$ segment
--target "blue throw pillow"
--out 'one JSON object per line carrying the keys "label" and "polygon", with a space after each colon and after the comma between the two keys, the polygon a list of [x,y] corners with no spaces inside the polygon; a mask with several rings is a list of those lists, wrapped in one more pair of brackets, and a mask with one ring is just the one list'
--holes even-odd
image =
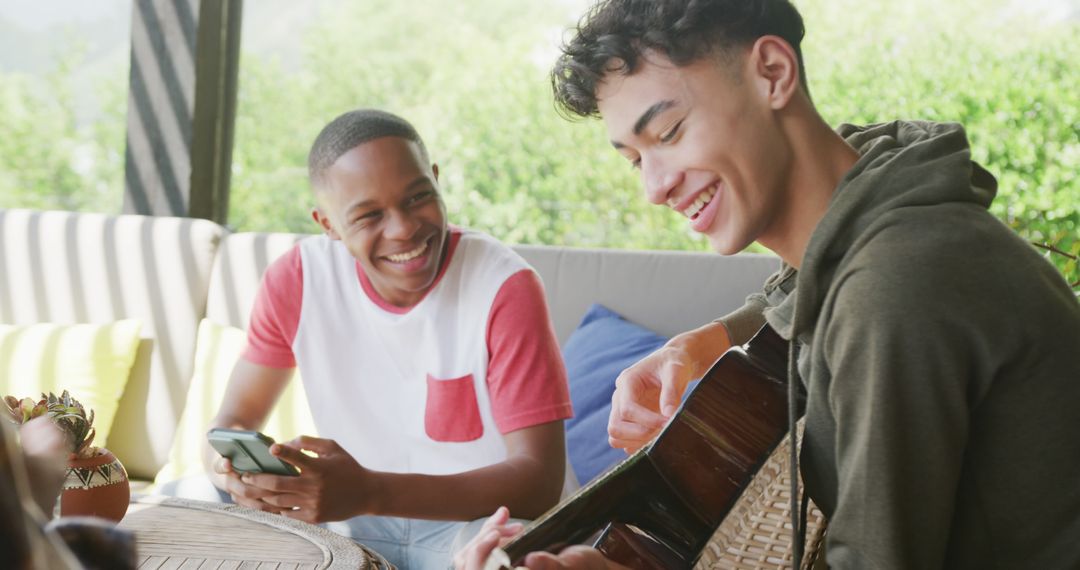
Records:
{"label": "blue throw pillow", "polygon": [[582,321],[566,342],[562,350],[567,369],[570,392],[575,414],[566,424],[569,459],[579,481],[584,484],[626,456],[624,451],[610,447],[607,434],[607,427],[616,378],[625,369],[663,345],[668,340],[651,331],[625,320],[622,316],[599,304],[593,304],[587,311]]}

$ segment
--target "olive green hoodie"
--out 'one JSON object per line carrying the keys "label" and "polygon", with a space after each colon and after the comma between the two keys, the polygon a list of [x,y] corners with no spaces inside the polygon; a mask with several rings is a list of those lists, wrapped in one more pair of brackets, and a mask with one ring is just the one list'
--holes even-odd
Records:
{"label": "olive green hoodie", "polygon": [[827,212],[812,235],[793,288],[773,282],[756,301],[766,300],[765,318],[782,337],[799,339],[798,369],[808,394],[801,464],[806,491],[828,517],[827,562],[835,568],[1080,568],[1080,305],[1060,274],[1032,248],[987,211],[996,191],[995,178],[971,160],[965,133],[958,124],[896,122],[866,127],[843,126],[838,130],[861,157],[838,185]]}

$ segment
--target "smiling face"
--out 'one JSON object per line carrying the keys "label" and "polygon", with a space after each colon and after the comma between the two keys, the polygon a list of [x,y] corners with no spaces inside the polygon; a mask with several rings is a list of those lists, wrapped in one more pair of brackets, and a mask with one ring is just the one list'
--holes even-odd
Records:
{"label": "smiling face", "polygon": [[360,265],[377,293],[390,304],[404,308],[416,304],[433,285],[446,253],[448,238],[446,211],[437,186],[437,166],[429,165],[424,152],[416,143],[397,137],[387,136],[365,142],[340,156],[325,173],[321,187],[316,189],[318,206],[312,215],[331,238],[341,240]]}
{"label": "smiling face", "polygon": [[649,52],[631,75],[610,71],[596,89],[598,107],[614,147],[639,169],[649,202],[667,206],[685,216],[691,229],[707,236],[713,249],[724,254],[735,254],[757,239],[765,243],[774,233],[784,231],[777,222],[784,208],[791,152],[773,114],[775,101],[765,78],[754,76],[755,62],[749,54],[727,63],[708,56],[685,66],[675,66],[663,55]]}

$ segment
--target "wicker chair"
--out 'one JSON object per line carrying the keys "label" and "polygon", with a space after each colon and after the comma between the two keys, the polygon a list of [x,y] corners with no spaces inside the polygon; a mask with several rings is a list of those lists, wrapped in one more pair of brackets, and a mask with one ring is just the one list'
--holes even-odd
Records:
{"label": "wicker chair", "polygon": [[[768,568],[792,568],[793,560],[790,519],[789,457],[790,441],[790,436],[778,445],[730,513],[721,524],[704,550],[695,570],[754,570]],[[824,517],[818,508],[810,501],[807,518],[807,542],[802,566],[804,570],[824,567],[823,545],[826,526]],[[800,421],[798,431],[801,437],[802,425]]]}

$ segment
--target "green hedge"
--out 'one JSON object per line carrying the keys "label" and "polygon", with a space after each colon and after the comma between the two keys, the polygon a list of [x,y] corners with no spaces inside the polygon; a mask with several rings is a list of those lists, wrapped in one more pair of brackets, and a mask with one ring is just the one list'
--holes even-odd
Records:
{"label": "green hedge", "polygon": [[[452,221],[488,231],[510,242],[637,248],[707,249],[706,241],[688,231],[681,217],[645,202],[636,175],[610,147],[599,121],[568,122],[555,113],[547,79],[555,39],[582,11],[582,1],[520,2],[505,0],[411,1],[372,0],[343,3],[303,33],[304,57],[300,72],[257,53],[243,53],[229,225],[239,230],[314,231],[305,171],[307,147],[323,124],[346,109],[364,106],[385,107],[414,121],[439,164]],[[1010,0],[914,0],[904,3],[858,3],[853,0],[798,1],[809,30],[804,46],[811,90],[822,114],[831,124],[876,122],[904,118],[956,121],[966,125],[975,158],[997,176],[1001,187],[992,212],[1029,241],[1049,244],[1067,254],[1080,254],[1080,99],[1080,22],[1032,20]],[[105,115],[90,127],[76,128],[62,77],[72,69],[74,56],[52,76],[46,96],[26,78],[9,74],[0,80],[0,205],[117,211],[123,182],[123,124],[126,82],[100,86]],[[1071,282],[1080,281],[1075,260],[1058,254],[1051,257]]]}

